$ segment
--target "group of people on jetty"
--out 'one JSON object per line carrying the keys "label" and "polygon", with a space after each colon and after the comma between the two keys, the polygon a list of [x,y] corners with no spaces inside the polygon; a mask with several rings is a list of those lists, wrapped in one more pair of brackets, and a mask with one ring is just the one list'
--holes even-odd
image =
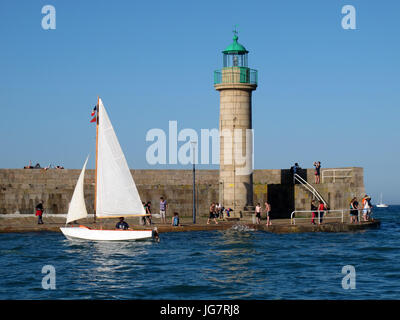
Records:
{"label": "group of people on jetty", "polygon": [[[141,217],[140,221],[139,221],[141,225],[151,225],[152,223],[152,209],[151,201],[147,201],[149,202],[142,202],[146,215],[142,217]],[[162,223],[166,224],[167,223],[166,219],[168,206],[167,200],[160,196],[159,215]],[[174,226],[180,226],[179,216],[178,212],[174,212],[174,213],[171,219],[171,225]]]}
{"label": "group of people on jetty", "polygon": [[221,219],[222,220],[224,219],[224,215],[229,218],[233,210],[234,209],[229,208],[225,208],[224,206],[219,203],[212,202],[209,209],[209,216],[207,222],[207,224],[210,224],[210,220],[214,220],[215,224],[218,224],[217,219]]}
{"label": "group of people on jetty", "polygon": [[323,217],[326,209],[327,211],[328,209],[328,208],[326,204],[322,201],[319,201],[318,203],[314,200],[312,200],[311,203],[312,218],[311,221],[312,224],[316,224],[315,220],[318,218],[319,220],[319,224],[322,224],[323,222]]}
{"label": "group of people on jetty", "polygon": [[265,212],[267,221],[266,226],[268,226],[272,225],[272,221],[271,223],[270,219],[271,206],[270,203],[268,201],[265,201],[265,206],[264,210],[263,210],[261,205],[258,202],[255,208],[255,219],[256,224],[260,224],[261,222],[261,216],[262,212]]}
{"label": "group of people on jetty", "polygon": [[[321,162],[319,161],[315,161],[313,164],[314,168],[315,166],[314,175],[315,178],[314,183],[316,184],[320,184],[321,168]],[[296,181],[296,174],[299,175],[302,169],[297,162],[290,168],[290,172],[292,176],[293,182],[295,185]]]}
{"label": "group of people on jetty", "polygon": [[[372,213],[373,206],[371,202],[371,196],[365,195],[361,201],[361,207],[355,196],[350,202],[350,207],[349,211],[350,215],[350,223],[360,223],[359,218],[361,211],[362,213],[362,217],[364,222],[370,221]],[[324,213],[329,210],[326,204],[322,201],[317,202],[312,199],[311,204],[312,217],[311,222],[312,224],[316,224],[315,221],[319,219],[319,224],[322,224],[323,220]]]}
{"label": "group of people on jetty", "polygon": [[[350,202],[350,223],[359,223],[359,212],[362,212],[363,221],[370,221],[372,212],[371,196],[365,195],[361,201],[361,207],[355,196]],[[312,200],[310,208],[312,213],[311,223],[315,225],[319,218],[319,224],[323,223],[323,217],[325,213],[330,211],[326,204],[322,201],[318,201]],[[314,183],[319,185],[321,182],[320,175],[321,177],[321,162],[316,160],[313,164],[314,168],[315,168],[314,173],[315,178]],[[290,168],[291,176],[292,174],[293,183],[295,184],[297,179],[298,179],[296,175],[299,175],[302,169],[297,162]]]}
{"label": "group of people on jetty", "polygon": [[359,223],[359,212],[362,212],[363,221],[369,221],[371,217],[372,213],[372,210],[373,206],[371,202],[371,197],[367,195],[366,195],[362,198],[361,203],[361,208],[358,201],[356,197],[353,198],[350,203],[350,223]]}
{"label": "group of people on jetty", "polygon": [[[209,216],[207,222],[208,225],[213,220],[217,225],[218,223],[217,219],[223,220],[225,214],[225,217],[229,218],[233,210],[234,209],[228,208],[226,208],[219,203],[212,202],[209,209]],[[261,221],[261,216],[262,212],[265,212],[267,221],[266,225],[268,226],[272,225],[270,218],[271,206],[269,202],[265,200],[265,209],[263,210],[259,202],[255,208],[255,223],[260,225]]]}
{"label": "group of people on jetty", "polygon": [[32,166],[31,161],[29,161],[29,165],[25,166],[24,165],[24,169],[42,169],[46,171],[46,170],[53,169],[64,169],[64,167],[59,165],[55,166],[50,163],[47,167],[42,168],[40,164],[38,163],[34,166]]}
{"label": "group of people on jetty", "polygon": [[[144,207],[146,215],[140,217],[140,224],[143,225],[147,225],[145,224],[152,225],[151,200],[146,203],[144,202],[142,203]],[[162,223],[166,223],[166,218],[168,205],[166,200],[162,196],[160,199],[160,217]],[[36,205],[35,210],[35,214],[38,218],[38,224],[43,224],[43,215],[44,209],[43,204],[43,200],[40,200],[38,204]],[[119,221],[116,225],[116,229],[121,229],[126,230],[130,228],[128,224],[122,216]],[[180,226],[179,214],[175,211],[171,219],[171,226]]]}

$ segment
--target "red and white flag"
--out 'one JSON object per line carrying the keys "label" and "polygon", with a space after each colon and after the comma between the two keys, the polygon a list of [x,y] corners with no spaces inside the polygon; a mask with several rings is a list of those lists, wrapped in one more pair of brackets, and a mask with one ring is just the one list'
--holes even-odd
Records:
{"label": "red and white flag", "polygon": [[96,122],[96,115],[97,107],[96,105],[92,111],[91,116],[94,117],[90,122],[93,123],[91,122]]}

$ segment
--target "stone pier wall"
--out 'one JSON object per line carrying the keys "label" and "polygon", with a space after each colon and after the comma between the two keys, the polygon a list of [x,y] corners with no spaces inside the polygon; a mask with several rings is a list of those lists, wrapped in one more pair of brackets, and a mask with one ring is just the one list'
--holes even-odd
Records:
{"label": "stone pier wall", "polygon": [[[47,171],[40,169],[0,169],[0,214],[20,213],[25,214],[33,214],[35,206],[40,200],[44,200],[45,212],[54,214],[66,213],[80,170],[69,169],[59,170],[52,169]],[[183,216],[190,216],[192,212],[192,170],[131,170],[132,174],[138,188],[142,201],[151,201],[153,205],[153,212],[157,212],[159,208],[159,199],[161,195],[169,201],[169,213],[176,211]],[[254,203],[263,203],[266,199],[272,204],[272,217],[289,217],[294,208],[298,210],[308,210],[312,195],[300,185],[293,185],[289,170],[275,170],[255,170],[253,175]],[[359,197],[364,194],[363,168],[347,168],[351,170],[351,175],[347,178],[336,178],[334,182],[328,179],[323,183],[316,186],[318,190],[327,201],[332,209],[347,208],[351,197],[355,196]],[[198,170],[196,174],[198,215],[208,215],[208,209],[211,202],[217,202],[219,198],[219,170]],[[88,212],[93,214],[94,186],[94,170],[87,170],[85,176],[85,195]],[[309,182],[313,182],[314,176],[312,169],[304,170],[301,175]]]}

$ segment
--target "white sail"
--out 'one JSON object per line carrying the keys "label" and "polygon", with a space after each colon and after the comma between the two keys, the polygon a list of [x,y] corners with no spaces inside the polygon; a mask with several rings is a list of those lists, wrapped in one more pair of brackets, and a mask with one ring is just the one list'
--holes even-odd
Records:
{"label": "white sail", "polygon": [[89,157],[87,157],[77,182],[69,207],[66,223],[87,217],[88,214],[87,211],[84,198],[84,177],[86,165]]}
{"label": "white sail", "polygon": [[140,197],[123,153],[111,123],[101,99],[99,99],[98,118],[99,116],[98,139],[97,179],[96,214],[97,217],[112,217],[145,215],[145,212]]}

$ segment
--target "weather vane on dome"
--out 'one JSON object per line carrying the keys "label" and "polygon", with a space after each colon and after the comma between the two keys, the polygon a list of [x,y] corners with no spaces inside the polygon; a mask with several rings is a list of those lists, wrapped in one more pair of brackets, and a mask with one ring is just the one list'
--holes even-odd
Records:
{"label": "weather vane on dome", "polygon": [[232,32],[234,33],[234,37],[239,37],[237,36],[238,32],[237,29],[237,25],[234,25],[234,30]]}

